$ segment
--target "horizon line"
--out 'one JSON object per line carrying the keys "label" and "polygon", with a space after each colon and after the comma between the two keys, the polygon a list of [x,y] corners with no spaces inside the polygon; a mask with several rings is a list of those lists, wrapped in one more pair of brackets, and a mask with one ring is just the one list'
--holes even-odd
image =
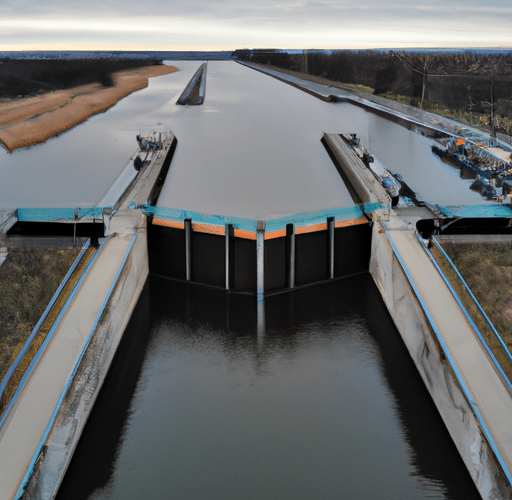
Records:
{"label": "horizon line", "polygon": [[174,46],[162,45],[116,44],[5,44],[0,44],[0,52],[34,52],[45,51],[68,52],[178,52],[182,51],[195,52],[220,52],[240,50],[352,50],[441,50],[512,50],[512,46],[499,46],[439,45],[413,45],[379,46],[273,46],[257,46],[251,47],[223,45],[216,46],[200,45],[180,45]]}

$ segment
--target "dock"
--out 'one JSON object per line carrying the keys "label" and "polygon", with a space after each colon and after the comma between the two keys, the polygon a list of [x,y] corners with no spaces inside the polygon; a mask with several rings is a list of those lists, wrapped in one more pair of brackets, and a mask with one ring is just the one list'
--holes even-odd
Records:
{"label": "dock", "polygon": [[[172,133],[166,135],[159,150],[132,181],[122,189],[114,207],[100,208],[104,234],[78,281],[70,293],[50,331],[0,418],[0,497],[5,498],[53,498],[57,491],[123,334],[148,276],[146,219],[137,205],[156,201],[176,147],[176,139]],[[70,213],[66,209],[46,210],[7,211],[3,223],[13,226],[26,216],[33,223],[46,224],[55,214],[54,223],[67,223],[66,219],[58,218]],[[4,239],[9,245],[9,237],[4,234]]]}

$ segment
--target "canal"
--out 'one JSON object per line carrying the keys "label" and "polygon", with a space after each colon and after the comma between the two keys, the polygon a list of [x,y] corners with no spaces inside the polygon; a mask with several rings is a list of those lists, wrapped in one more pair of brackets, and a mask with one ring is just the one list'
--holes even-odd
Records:
{"label": "canal", "polygon": [[137,147],[135,136],[157,130],[172,130],[178,139],[178,147],[159,201],[160,205],[206,213],[265,219],[296,213],[321,210],[353,204],[320,141],[324,133],[356,133],[374,156],[393,172],[401,174],[406,182],[425,199],[438,204],[475,204],[485,202],[479,194],[470,190],[471,180],[460,178],[460,173],[445,164],[431,152],[432,140],[363,109],[347,103],[327,103],[279,81],[233,62],[209,61],[205,103],[201,106],[177,106],[175,102],[201,62],[172,61],[181,71],[150,80],[148,88],[132,94],[104,113],[96,115],[78,126],[42,144],[8,153],[0,148],[0,209],[30,206],[93,206],[108,189]]}
{"label": "canal", "polygon": [[[477,492],[415,368],[369,274],[361,275],[266,298],[264,325],[258,317],[254,298],[150,277],[60,491],[58,500],[99,499],[335,498],[352,499],[477,499]],[[44,144],[0,156],[0,206],[88,206],[100,199],[136,148],[135,134],[172,129],[179,141],[159,205],[254,219],[352,205],[348,194],[320,141],[324,132],[357,133],[362,143],[389,169],[400,174],[430,202],[445,204],[482,203],[482,197],[468,189],[469,183],[431,153],[431,140],[347,103],[330,104],[233,62],[209,62],[204,106],[175,106],[176,100],[200,63],[177,62],[181,71],[151,81],[148,88],[131,95],[106,112]]]}
{"label": "canal", "polygon": [[312,499],[475,499],[480,498],[368,273],[265,298],[265,328],[258,327],[255,300],[252,296],[238,295],[152,277],[140,301],[62,485],[57,500],[172,499]]}

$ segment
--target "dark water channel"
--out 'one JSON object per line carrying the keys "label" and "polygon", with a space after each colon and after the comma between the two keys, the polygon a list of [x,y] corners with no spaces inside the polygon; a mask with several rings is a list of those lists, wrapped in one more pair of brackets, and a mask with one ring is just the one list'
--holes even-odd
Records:
{"label": "dark water channel", "polygon": [[369,499],[475,499],[479,497],[410,358],[369,274],[362,275],[266,298],[264,328],[258,328],[255,297],[229,294],[152,277],[146,287],[59,493],[58,500],[103,499]]}

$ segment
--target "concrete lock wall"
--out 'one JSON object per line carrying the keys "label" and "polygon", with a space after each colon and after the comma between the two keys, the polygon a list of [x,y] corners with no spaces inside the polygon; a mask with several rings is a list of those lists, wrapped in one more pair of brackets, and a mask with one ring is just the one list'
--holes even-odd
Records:
{"label": "concrete lock wall", "polygon": [[381,226],[376,222],[373,227],[370,272],[398,329],[441,416],[459,452],[483,499],[512,499],[512,494],[508,481],[487,441],[480,424],[457,379],[444,351],[431,327],[413,288]]}
{"label": "concrete lock wall", "polygon": [[[144,232],[138,232],[130,252],[124,264],[87,348],[67,391],[26,488],[22,498],[53,498],[56,494],[104,380],[123,334],[148,276],[147,241]],[[114,237],[132,238],[132,235],[117,235]]]}

